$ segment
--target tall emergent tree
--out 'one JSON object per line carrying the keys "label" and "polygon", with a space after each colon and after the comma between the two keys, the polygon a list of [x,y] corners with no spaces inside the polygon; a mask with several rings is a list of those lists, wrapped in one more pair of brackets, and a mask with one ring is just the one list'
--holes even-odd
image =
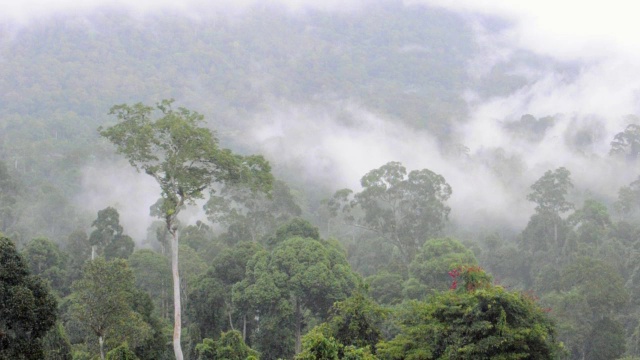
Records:
{"label": "tall emergent tree", "polygon": [[108,260],[119,258],[127,259],[134,251],[135,244],[132,238],[124,233],[124,229],[119,222],[119,213],[114,207],[108,207],[98,211],[97,219],[92,222],[92,227],[96,229],[92,231],[89,237],[89,241],[94,248],[93,250],[97,250],[98,254],[103,255]]}
{"label": "tall emergent tree", "polygon": [[[157,181],[161,189],[160,215],[163,219],[172,238],[172,265],[174,296],[174,323],[173,346],[177,360],[183,360],[183,355],[180,343],[181,327],[180,278],[178,272],[178,227],[176,221],[180,210],[197,199],[203,198],[204,191],[214,182],[225,183],[245,182],[253,190],[269,191],[272,181],[269,163],[260,156],[252,156],[244,157],[233,153],[229,150],[220,148],[217,139],[212,131],[200,126],[203,121],[203,115],[184,108],[172,109],[173,100],[163,100],[154,107],[144,105],[140,103],[133,105],[122,104],[111,108],[110,114],[115,115],[119,122],[115,125],[105,129],[99,127],[99,133],[117,146],[117,152],[124,155],[138,171],[142,170]],[[160,117],[153,121],[153,114],[160,112]]]}
{"label": "tall emergent tree", "polygon": [[410,263],[414,255],[426,239],[440,235],[448,219],[450,209],[445,203],[452,194],[452,189],[443,176],[435,173],[428,169],[415,170],[408,173],[405,167],[400,162],[389,162],[381,167],[370,171],[362,177],[361,182],[363,190],[353,196],[353,200],[348,199],[353,191],[347,189],[339,190],[329,202],[329,207],[334,214],[339,210],[348,212],[355,207],[361,208],[363,215],[352,218],[354,225],[373,231],[390,243],[398,248],[406,264]]}
{"label": "tall emergent tree", "polygon": [[[555,252],[553,253],[558,254],[562,248],[561,226],[566,222],[561,216],[565,213],[574,208],[574,204],[567,200],[567,196],[569,189],[573,187],[570,171],[563,167],[553,170],[549,170],[531,186],[532,192],[527,195],[527,199],[536,204],[535,208],[536,212],[532,217],[524,232],[525,241],[532,239],[539,244],[524,244],[528,248],[536,248]],[[552,229],[552,233],[548,232]]]}
{"label": "tall emergent tree", "polygon": [[632,123],[627,126],[624,131],[616,134],[611,144],[610,155],[621,155],[630,161],[636,161],[640,155],[640,125],[634,124]]}

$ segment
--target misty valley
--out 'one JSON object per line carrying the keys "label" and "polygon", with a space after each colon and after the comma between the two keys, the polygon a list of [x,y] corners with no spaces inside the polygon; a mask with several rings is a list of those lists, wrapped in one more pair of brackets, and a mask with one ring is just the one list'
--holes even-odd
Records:
{"label": "misty valley", "polygon": [[462,1],[454,5],[435,0],[275,1],[154,3],[143,1],[135,5],[97,0],[80,6],[59,0],[43,5],[30,0],[21,5],[5,4],[6,14],[0,16],[0,359],[97,360],[346,359],[351,360],[506,359],[639,360],[640,356],[640,72],[634,45],[614,27],[597,41],[600,27],[575,22],[558,29],[548,9]]}

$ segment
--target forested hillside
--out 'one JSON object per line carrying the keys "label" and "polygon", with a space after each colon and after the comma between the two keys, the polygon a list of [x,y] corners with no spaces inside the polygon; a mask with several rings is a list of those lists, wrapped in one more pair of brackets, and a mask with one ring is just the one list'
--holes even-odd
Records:
{"label": "forested hillside", "polygon": [[[251,5],[233,10],[210,9],[134,11],[107,6],[85,11],[61,12],[23,22],[0,22],[0,282],[0,359],[175,359],[183,352],[185,359],[462,359],[501,358],[635,359],[640,356],[640,308],[638,303],[640,234],[640,119],[622,101],[608,106],[600,88],[588,87],[595,64],[586,61],[541,55],[524,48],[507,49],[503,38],[512,24],[496,16],[474,15],[416,3],[382,0],[349,10],[291,9],[284,5]],[[578,98],[592,90],[594,103],[572,108],[567,93]]]}

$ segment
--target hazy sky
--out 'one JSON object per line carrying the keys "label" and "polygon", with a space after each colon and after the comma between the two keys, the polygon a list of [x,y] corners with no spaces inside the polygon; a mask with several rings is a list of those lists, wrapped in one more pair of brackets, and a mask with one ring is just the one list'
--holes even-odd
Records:
{"label": "hazy sky", "polygon": [[513,25],[504,33],[505,39],[515,45],[557,58],[571,60],[602,59],[610,56],[627,55],[640,56],[640,39],[637,35],[640,30],[640,22],[636,19],[640,5],[635,2],[617,0],[607,1],[547,0],[525,1],[477,0],[416,0],[407,2],[424,3],[466,13],[476,13],[497,16],[511,21]]}

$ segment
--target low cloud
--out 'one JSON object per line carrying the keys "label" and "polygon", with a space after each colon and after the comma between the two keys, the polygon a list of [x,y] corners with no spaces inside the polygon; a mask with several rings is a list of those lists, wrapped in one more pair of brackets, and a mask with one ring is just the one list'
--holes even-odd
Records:
{"label": "low cloud", "polygon": [[90,214],[92,219],[97,218],[97,212],[107,207],[113,207],[117,209],[120,215],[120,221],[126,234],[138,241],[146,238],[146,230],[154,219],[150,217],[150,206],[156,202],[160,195],[159,185],[149,176],[136,172],[125,160],[115,163],[102,163],[98,165],[83,168],[82,181],[83,192],[79,197],[79,207]]}
{"label": "low cloud", "polygon": [[500,36],[508,38],[513,47],[529,50],[539,54],[563,60],[603,59],[611,56],[626,55],[640,56],[640,40],[636,35],[640,29],[640,25],[637,20],[637,5],[631,2],[621,0],[588,2],[575,0],[561,1],[546,0],[522,2],[508,2],[497,0],[485,0],[481,1],[467,0],[452,1],[440,0],[405,0],[405,4],[421,4],[440,7],[472,16],[481,16],[499,19],[506,24],[500,31]]}
{"label": "low cloud", "polygon": [[357,191],[360,187],[359,180],[366,173],[391,161],[400,161],[409,171],[426,168],[443,175],[453,189],[453,194],[449,202],[452,208],[452,220],[464,226],[471,226],[488,219],[501,223],[509,223],[514,226],[523,225],[532,211],[532,206],[525,201],[519,181],[516,185],[507,186],[487,164],[473,159],[478,154],[466,154],[455,147],[447,151],[441,150],[437,139],[427,132],[402,125],[400,121],[375,114],[353,103],[339,103],[330,107],[283,105],[257,116],[250,132],[250,141],[259,144],[261,151],[277,165],[311,183],[331,184],[333,190],[348,187]]}
{"label": "low cloud", "polygon": [[[525,199],[530,185],[547,170],[563,166],[572,172],[576,190],[572,196],[576,199],[591,197],[613,201],[620,186],[628,184],[639,174],[635,169],[608,156],[608,152],[613,136],[628,124],[626,114],[639,114],[640,74],[640,44],[630,8],[609,3],[601,5],[580,4],[580,13],[572,6],[545,1],[525,4],[490,1],[456,1],[423,0],[404,2],[408,5],[424,4],[443,7],[462,14],[473,23],[480,51],[467,65],[474,81],[461,96],[468,100],[469,117],[455,127],[461,147],[468,146],[468,152],[457,152],[455,144],[446,150],[432,134],[403,125],[401,120],[373,112],[354,101],[314,104],[274,103],[245,124],[246,144],[263,153],[277,166],[298,177],[295,181],[315,183],[334,190],[344,187],[358,189],[361,175],[390,161],[401,161],[409,170],[426,168],[443,175],[452,186],[454,193],[450,201],[453,221],[468,228],[492,222],[523,228],[533,211],[533,205]],[[131,199],[129,191],[145,193],[136,202],[141,208],[118,210],[131,212],[130,218],[135,219],[136,214],[148,214],[148,206],[157,199],[157,184],[140,183],[131,175],[124,175],[124,186],[135,187],[120,194],[111,188],[122,178],[118,171],[94,169],[87,174],[86,186],[93,200],[88,202],[93,212],[108,206],[116,199]],[[484,83],[494,67],[504,65],[512,75],[524,80],[513,92],[486,96],[475,85]],[[523,114],[531,114],[536,118],[551,116],[554,122],[535,141],[515,135],[506,125],[519,120]],[[332,11],[358,8],[359,1],[325,3],[321,6],[304,1],[271,1],[292,11],[308,8]],[[187,1],[179,11],[189,11],[205,4]],[[171,3],[155,2],[151,9],[173,9]],[[256,1],[245,1],[234,9],[256,5]],[[132,10],[144,12],[147,8],[141,3]],[[146,225],[130,233],[146,231]]]}

